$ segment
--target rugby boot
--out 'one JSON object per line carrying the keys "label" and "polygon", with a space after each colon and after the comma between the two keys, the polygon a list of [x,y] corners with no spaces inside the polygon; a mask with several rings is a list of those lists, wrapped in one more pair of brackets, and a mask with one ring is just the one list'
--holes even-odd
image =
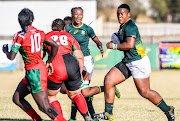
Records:
{"label": "rugby boot", "polygon": [[113,115],[108,113],[109,112],[102,112],[104,113],[95,114],[94,117],[99,119],[108,120],[113,120]]}
{"label": "rugby boot", "polygon": [[174,108],[173,106],[170,106],[170,111],[166,112],[165,111],[165,115],[167,116],[168,121],[175,121]]}

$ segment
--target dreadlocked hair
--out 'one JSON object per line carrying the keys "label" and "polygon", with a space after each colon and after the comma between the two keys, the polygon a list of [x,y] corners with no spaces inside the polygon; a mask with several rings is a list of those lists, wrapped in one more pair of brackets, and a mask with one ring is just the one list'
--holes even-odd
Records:
{"label": "dreadlocked hair", "polygon": [[52,30],[55,31],[60,31],[64,29],[65,25],[64,21],[62,19],[58,18],[59,19],[55,19],[52,23]]}

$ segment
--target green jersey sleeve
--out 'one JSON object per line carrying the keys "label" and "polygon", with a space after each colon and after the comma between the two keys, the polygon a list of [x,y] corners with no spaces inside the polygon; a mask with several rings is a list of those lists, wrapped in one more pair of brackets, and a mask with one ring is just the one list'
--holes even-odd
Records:
{"label": "green jersey sleeve", "polygon": [[95,33],[93,29],[89,26],[88,29],[87,27],[89,37],[93,38],[91,37],[95,36]]}
{"label": "green jersey sleeve", "polygon": [[127,26],[125,30],[125,35],[126,37],[134,35],[135,36],[137,36],[137,27],[134,25],[130,25],[132,26]]}

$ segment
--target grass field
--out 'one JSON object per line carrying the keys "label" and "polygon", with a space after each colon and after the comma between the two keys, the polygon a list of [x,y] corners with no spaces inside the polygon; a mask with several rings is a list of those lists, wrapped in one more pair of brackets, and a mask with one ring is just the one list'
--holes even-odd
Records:
{"label": "grass field", "polygon": [[[121,93],[121,99],[115,99],[114,108],[113,113],[114,111],[114,121],[167,121],[165,115],[155,106],[147,100],[143,98],[139,95],[133,82],[132,77],[121,84],[117,86]],[[20,71],[15,72],[0,72],[0,78],[1,76],[0,83],[0,121],[32,121],[31,118],[12,102],[12,96],[19,82],[24,76],[24,72]],[[173,105],[175,107],[175,111],[176,121],[180,121],[180,70],[165,70],[161,71],[153,71],[151,74],[151,88],[155,90],[160,93],[160,94],[169,105]],[[62,107],[64,114],[65,119],[69,119],[70,113],[70,106],[71,102],[66,95],[58,94],[58,97]],[[91,86],[98,85],[102,85],[104,77],[108,70],[95,70],[93,76]],[[103,93],[98,95],[94,96],[94,100],[93,102],[96,113],[104,112],[104,97]],[[51,119],[41,112],[39,110],[37,106],[30,95],[25,98],[28,100],[41,116],[44,119],[49,120]],[[83,119],[79,113],[77,115],[77,121],[83,121]]]}

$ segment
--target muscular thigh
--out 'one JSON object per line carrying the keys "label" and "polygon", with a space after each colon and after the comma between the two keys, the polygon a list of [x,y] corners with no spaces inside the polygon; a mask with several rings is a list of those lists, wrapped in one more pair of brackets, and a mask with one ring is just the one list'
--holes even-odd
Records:
{"label": "muscular thigh", "polygon": [[112,67],[114,68],[111,68],[109,72],[106,74],[104,82],[105,85],[116,85],[126,80],[125,79],[125,78],[121,71],[119,71],[116,67]]}

